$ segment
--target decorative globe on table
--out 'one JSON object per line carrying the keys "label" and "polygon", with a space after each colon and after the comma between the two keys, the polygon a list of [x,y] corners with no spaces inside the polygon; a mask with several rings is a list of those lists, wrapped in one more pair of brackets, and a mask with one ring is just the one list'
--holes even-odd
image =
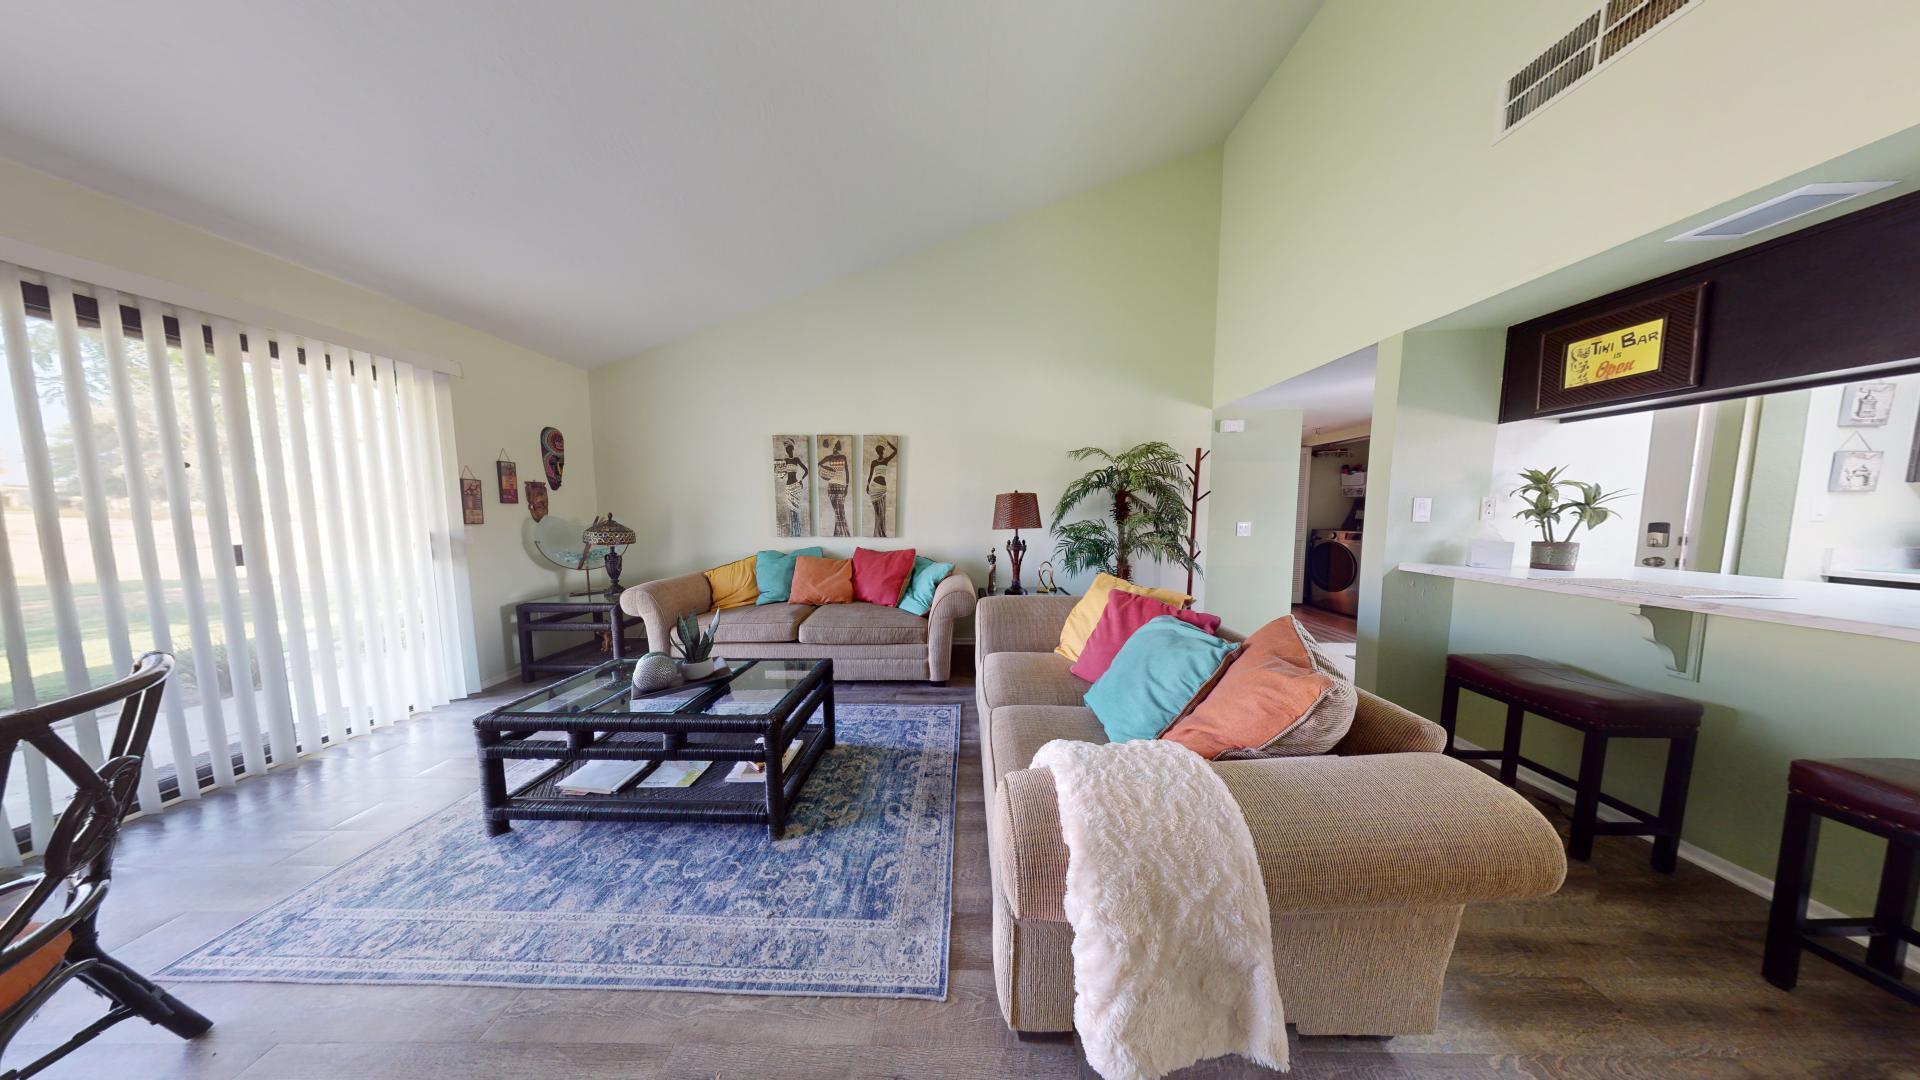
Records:
{"label": "decorative globe on table", "polygon": [[668,689],[680,684],[683,680],[677,664],[670,656],[659,652],[648,652],[636,661],[632,676],[632,685],[636,691],[645,693]]}

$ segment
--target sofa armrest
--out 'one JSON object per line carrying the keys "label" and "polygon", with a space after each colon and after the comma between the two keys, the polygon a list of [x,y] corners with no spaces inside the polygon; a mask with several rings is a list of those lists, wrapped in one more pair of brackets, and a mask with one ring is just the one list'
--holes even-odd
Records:
{"label": "sofa armrest", "polygon": [[704,613],[712,607],[712,594],[710,584],[704,573],[694,573],[676,577],[654,580],[630,587],[621,593],[620,606],[628,616],[641,618],[644,622],[649,650],[671,653],[671,630],[681,615]]}
{"label": "sofa armrest", "polygon": [[1014,596],[990,596],[979,600],[975,631],[977,665],[976,672],[984,671],[984,658],[997,652],[1052,652],[1059,643],[1062,628],[1079,597],[1066,595],[1041,594]]}
{"label": "sofa armrest", "polygon": [[[1215,763],[1215,768],[1239,805],[1252,836],[1273,915],[1442,906],[1543,896],[1558,890],[1567,869],[1561,843],[1551,824],[1521,796],[1463,762],[1438,754],[1391,754],[1378,756],[1290,758]],[[989,821],[999,886],[1015,918],[1062,922],[1067,857],[1051,770],[1033,769],[1007,774],[999,785]]]}
{"label": "sofa armrest", "polygon": [[933,682],[943,682],[950,678],[953,640],[956,624],[976,611],[976,590],[971,578],[963,571],[955,570],[940,582],[936,589],[928,614],[928,679]]}
{"label": "sofa armrest", "polygon": [[1348,756],[1414,752],[1441,753],[1445,747],[1445,731],[1441,726],[1361,688],[1358,698],[1354,720],[1347,734],[1332,750],[1335,755]]}

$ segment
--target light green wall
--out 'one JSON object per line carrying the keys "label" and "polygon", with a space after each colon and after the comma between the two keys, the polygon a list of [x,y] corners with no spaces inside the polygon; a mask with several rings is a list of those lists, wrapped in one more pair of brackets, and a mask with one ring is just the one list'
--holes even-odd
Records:
{"label": "light green wall", "polygon": [[539,475],[539,429],[552,424],[565,433],[569,451],[563,488],[552,497],[553,513],[588,521],[597,502],[586,371],[446,319],[5,160],[0,160],[0,234],[38,247],[302,318],[388,345],[414,350],[459,363],[466,374],[450,382],[459,461],[485,480],[487,523],[465,529],[482,682],[496,682],[517,663],[510,626],[514,601],[554,593],[565,579],[577,587],[582,580],[540,560],[525,535],[531,524],[523,506],[501,506],[495,500],[493,463],[503,447],[519,464],[523,481]]}
{"label": "light green wall", "polygon": [[[1367,525],[1363,540],[1356,678],[1360,685],[1430,715],[1436,715],[1450,613],[1447,581],[1391,570],[1400,563],[1462,562],[1476,523],[1480,498],[1487,493],[1494,447],[1500,367],[1505,338],[1498,330],[1402,333],[1379,343],[1370,461]],[[1413,523],[1411,511],[1415,497],[1432,498],[1432,522]]]}
{"label": "light green wall", "polygon": [[[1215,419],[1243,419],[1245,432],[1215,433],[1211,464],[1208,529],[1202,557],[1207,569],[1206,610],[1221,616],[1224,625],[1247,634],[1291,608],[1295,521],[1292,510],[1297,493],[1302,423],[1300,410],[1219,410]],[[1254,526],[1251,537],[1237,536],[1237,524],[1244,521]]]}
{"label": "light green wall", "polygon": [[1703,419],[1711,415],[1714,424],[1708,454],[1706,483],[1702,492],[1702,510],[1699,529],[1690,542],[1689,563],[1693,569],[1717,573],[1721,568],[1728,538],[1745,405],[1743,399],[1704,405]]}
{"label": "light green wall", "polygon": [[[903,436],[901,537],[876,546],[908,545],[960,564],[984,583],[986,549],[1008,539],[990,529],[993,494],[1018,489],[1038,492],[1048,512],[1067,482],[1087,469],[1065,453],[1086,444],[1116,450],[1147,440],[1165,440],[1184,453],[1207,445],[1218,226],[1219,154],[1212,151],[1187,157],[838,282],[834,285],[593,372],[591,381],[601,502],[635,527],[640,541],[628,558],[629,581],[699,569],[767,547],[797,545],[774,537],[769,436],[795,432],[897,433]],[[1025,581],[1053,550],[1049,536],[1031,534]],[[1183,586],[1185,571],[1168,571],[1159,581]],[[850,552],[856,540],[827,543],[832,551]]]}
{"label": "light green wall", "polygon": [[[1625,605],[1459,581],[1455,589],[1450,644],[1454,651],[1520,652],[1556,658],[1623,682],[1695,699],[1706,705],[1683,839],[1768,879],[1773,875],[1784,805],[1787,762],[1802,757],[1920,756],[1920,728],[1914,724],[1913,669],[1918,651],[1912,644],[1745,620],[1709,617],[1699,683],[1668,676],[1655,647],[1643,640]],[[1840,826],[1830,826],[1823,835],[1816,897],[1853,913],[1868,913],[1884,844]],[[1663,748],[1650,741],[1618,740],[1608,754],[1607,790],[1640,806],[1657,807]],[[1522,752],[1568,774],[1577,772],[1578,740],[1571,732],[1547,721],[1529,719]],[[1461,736],[1483,746],[1499,745],[1501,708],[1469,694],[1463,695]]]}
{"label": "light green wall", "polygon": [[1595,0],[1334,0],[1315,17],[1226,142],[1215,403],[1228,402],[1391,335],[1446,315],[1913,125],[1920,92],[1920,66],[1911,62],[1920,14],[1907,0],[1832,0],[1812,19],[1798,0],[1715,0],[1687,13],[1500,141],[1493,141],[1498,84],[1594,10]]}

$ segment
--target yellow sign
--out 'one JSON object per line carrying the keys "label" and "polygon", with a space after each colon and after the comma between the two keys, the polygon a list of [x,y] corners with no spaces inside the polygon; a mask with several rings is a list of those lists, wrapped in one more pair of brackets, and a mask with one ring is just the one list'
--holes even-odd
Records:
{"label": "yellow sign", "polygon": [[1657,371],[1660,366],[1665,319],[1660,318],[1569,344],[1565,352],[1563,389],[1585,386],[1633,375]]}

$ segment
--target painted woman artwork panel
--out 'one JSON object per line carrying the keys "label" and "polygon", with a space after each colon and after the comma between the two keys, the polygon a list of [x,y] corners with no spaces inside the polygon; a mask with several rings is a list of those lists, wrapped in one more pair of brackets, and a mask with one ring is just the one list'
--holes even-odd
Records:
{"label": "painted woman artwork panel", "polygon": [[868,435],[862,437],[861,501],[860,510],[862,537],[893,538],[899,536],[898,519],[900,460],[900,437],[896,435]]}
{"label": "painted woman artwork panel", "polygon": [[810,438],[802,433],[772,436],[772,467],[774,483],[774,534],[781,538],[811,536],[813,531],[810,491],[812,475]]}
{"label": "painted woman artwork panel", "polygon": [[839,434],[815,435],[816,483],[819,491],[821,512],[825,519],[820,524],[820,535],[836,537],[852,537],[855,510],[851,500],[854,476],[854,436]]}

